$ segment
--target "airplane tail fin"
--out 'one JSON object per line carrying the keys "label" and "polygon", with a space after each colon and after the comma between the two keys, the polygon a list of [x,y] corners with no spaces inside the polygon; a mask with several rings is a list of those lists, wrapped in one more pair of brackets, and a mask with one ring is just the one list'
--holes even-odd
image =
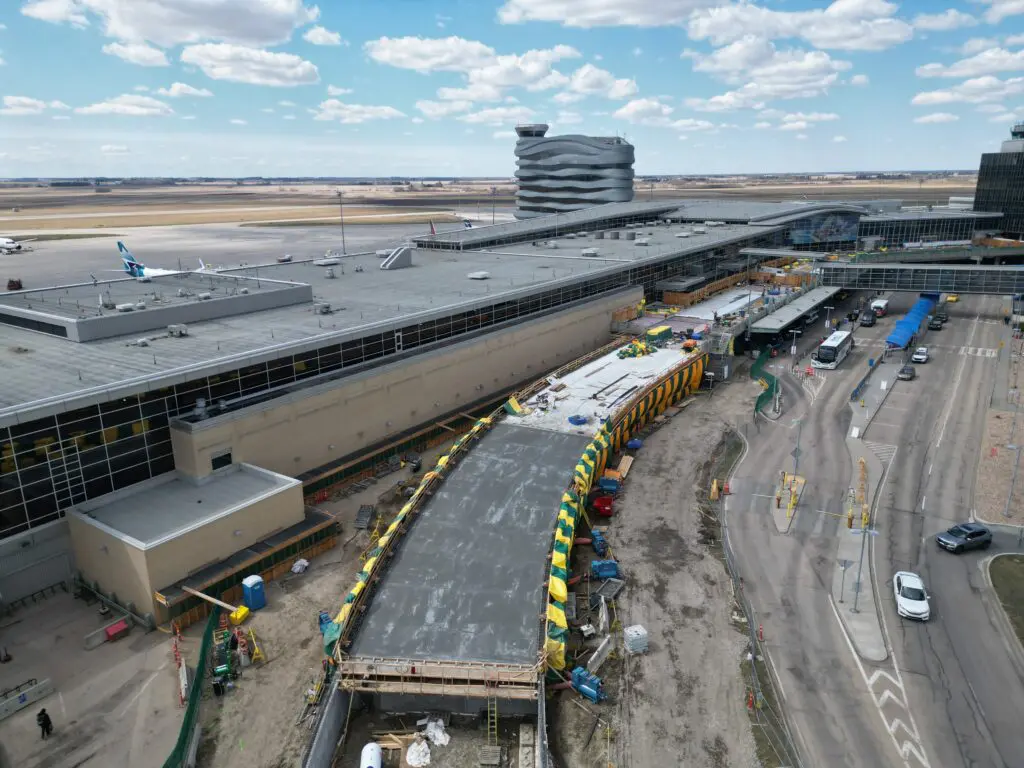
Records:
{"label": "airplane tail fin", "polygon": [[128,263],[133,264],[140,264],[130,252],[122,241],[117,242],[118,249],[121,254],[123,259]]}
{"label": "airplane tail fin", "polygon": [[432,235],[436,234],[436,230],[435,229],[432,221],[430,221],[430,234]]}
{"label": "airplane tail fin", "polygon": [[207,266],[201,258],[198,259],[200,266],[201,270],[205,271],[209,268]]}

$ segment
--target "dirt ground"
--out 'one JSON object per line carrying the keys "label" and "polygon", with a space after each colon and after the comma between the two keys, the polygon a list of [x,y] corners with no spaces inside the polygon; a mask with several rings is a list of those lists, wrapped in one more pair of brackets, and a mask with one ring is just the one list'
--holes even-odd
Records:
{"label": "dirt ground", "polygon": [[[626,586],[617,600],[617,616],[623,627],[640,623],[649,633],[650,650],[642,656],[626,657],[619,652],[600,669],[610,701],[595,707],[567,690],[559,693],[550,711],[555,751],[567,768],[604,767],[606,759],[619,768],[679,765],[696,768],[756,766],[754,741],[745,705],[746,686],[739,667],[747,640],[734,626],[731,583],[724,565],[702,542],[694,486],[725,431],[725,422],[737,424],[748,418],[759,388],[755,382],[738,377],[710,398],[703,396],[646,439],[629,474],[607,533],[610,544],[625,573]],[[610,756],[608,735],[602,725],[597,728],[588,749],[582,749],[598,714],[611,725]],[[576,558],[590,559],[581,549]]]}
{"label": "dirt ground", "polygon": [[[987,415],[979,459],[975,489],[975,511],[978,518],[992,522],[1007,520],[1004,514],[1008,495],[1018,457],[1017,451],[1007,448],[1010,443],[1017,445],[1024,445],[1024,411],[1018,419],[1014,430],[1014,412],[990,409]],[[1024,519],[1024,473],[1018,470],[1018,476],[1008,511],[1010,521]]]}
{"label": "dirt ground", "polygon": [[[369,532],[354,529],[355,514],[361,504],[375,504],[385,527],[403,503],[396,498],[383,504],[378,497],[390,491],[397,482],[410,478],[406,470],[387,475],[363,491],[343,499],[335,499],[319,506],[336,515],[342,527],[339,545],[313,560],[304,575],[289,574],[284,578],[267,584],[267,607],[253,614],[247,625],[252,628],[268,661],[244,670],[234,689],[223,698],[209,698],[202,709],[205,726],[199,765],[208,768],[275,768],[294,765],[312,734],[308,722],[296,723],[303,709],[305,693],[320,676],[323,653],[317,618],[322,609],[334,615],[340,608],[344,596],[353,585],[361,563],[359,557],[369,544]],[[423,468],[428,468],[451,444],[445,443],[423,454]]]}
{"label": "dirt ground", "polygon": [[[0,722],[0,742],[12,765],[18,768],[105,768],[112,766],[159,768],[174,747],[184,714],[177,704],[177,683],[169,636],[159,631],[147,633],[134,628],[127,637],[87,652],[82,642],[85,635],[104,626],[112,617],[100,617],[97,604],[90,606],[61,591],[54,596],[0,619],[0,646],[5,646],[13,659],[0,667],[0,689],[10,688],[31,678],[52,680],[55,693]],[[36,713],[45,706],[54,723],[54,735],[43,742],[35,722]]]}
{"label": "dirt ground", "polygon": [[[108,207],[99,211],[92,209],[41,209],[0,217],[0,230],[7,232],[128,227],[168,226],[225,223],[261,223],[314,221],[321,219],[338,221],[339,207],[333,206],[266,206],[252,207],[240,206],[211,209],[205,208],[193,211],[181,210],[149,211],[145,209],[126,207],[115,212]],[[455,220],[443,212],[420,211],[382,207],[354,207],[346,212],[346,224],[363,224],[426,223],[429,219],[439,222]]]}

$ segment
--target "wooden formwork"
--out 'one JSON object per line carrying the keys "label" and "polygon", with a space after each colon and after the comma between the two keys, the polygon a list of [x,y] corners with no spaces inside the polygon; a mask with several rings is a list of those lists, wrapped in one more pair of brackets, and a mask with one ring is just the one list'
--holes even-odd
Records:
{"label": "wooden formwork", "polygon": [[344,690],[365,692],[531,700],[537,700],[539,678],[544,668],[540,659],[534,664],[512,664],[468,661],[422,660],[367,657],[346,657],[339,663],[338,684]]}

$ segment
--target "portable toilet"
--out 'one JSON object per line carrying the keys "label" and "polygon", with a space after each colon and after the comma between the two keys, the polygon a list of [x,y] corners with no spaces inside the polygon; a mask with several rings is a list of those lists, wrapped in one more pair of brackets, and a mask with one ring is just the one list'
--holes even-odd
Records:
{"label": "portable toilet", "polygon": [[244,603],[251,611],[255,611],[265,607],[266,603],[263,578],[258,575],[251,575],[244,578],[242,582],[243,590],[243,599]]}

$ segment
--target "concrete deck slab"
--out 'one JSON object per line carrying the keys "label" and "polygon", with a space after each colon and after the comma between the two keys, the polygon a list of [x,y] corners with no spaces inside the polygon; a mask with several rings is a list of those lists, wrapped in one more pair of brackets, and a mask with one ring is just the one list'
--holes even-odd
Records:
{"label": "concrete deck slab", "polygon": [[496,425],[469,453],[426,506],[400,546],[357,631],[351,650],[351,656],[531,664],[537,659],[540,646],[549,553],[562,494],[590,437],[503,424]]}

